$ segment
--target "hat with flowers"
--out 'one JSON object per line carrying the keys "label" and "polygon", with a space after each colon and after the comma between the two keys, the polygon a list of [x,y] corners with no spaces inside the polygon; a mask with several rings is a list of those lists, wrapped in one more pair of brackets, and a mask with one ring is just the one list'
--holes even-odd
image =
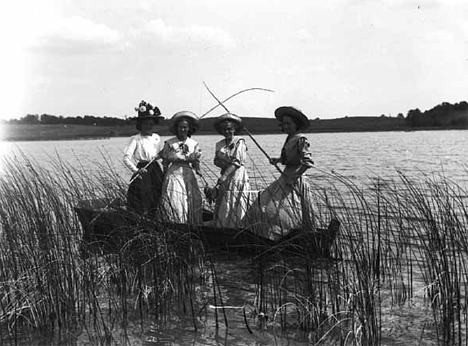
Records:
{"label": "hat with flowers", "polygon": [[132,120],[138,120],[140,121],[145,119],[149,119],[160,120],[164,119],[158,107],[154,106],[147,102],[143,100],[139,103],[138,107],[135,107],[135,111],[139,112],[137,117],[129,118]]}

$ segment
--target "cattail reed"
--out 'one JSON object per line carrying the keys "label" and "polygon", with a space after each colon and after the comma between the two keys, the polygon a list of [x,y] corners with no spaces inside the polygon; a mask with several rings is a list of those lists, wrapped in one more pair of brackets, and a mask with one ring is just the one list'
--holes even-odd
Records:
{"label": "cattail reed", "polygon": [[[311,177],[315,225],[325,229],[333,218],[341,223],[337,240],[322,252],[311,244],[288,242],[250,254],[249,273],[253,288],[242,304],[230,308],[225,286],[227,278],[223,273],[221,260],[185,231],[161,224],[150,218],[122,214],[117,207],[123,203],[127,186],[104,159],[105,166],[89,171],[73,168],[59,159],[51,165],[53,174],[22,155],[14,161],[5,161],[5,174],[0,180],[0,322],[3,332],[0,341],[16,340],[27,326],[66,342],[66,335],[75,335],[97,344],[123,344],[135,330],[143,333],[148,320],[157,320],[163,328],[175,316],[188,316],[197,331],[202,320],[213,319],[218,329],[231,327],[234,314],[244,323],[249,333],[265,332],[290,337],[311,345],[384,345],[400,341],[412,345],[467,345],[467,267],[468,241],[466,235],[468,222],[467,189],[443,176],[421,175],[417,179],[400,173],[399,178],[372,177],[362,182],[326,171]],[[82,228],[73,207],[100,199],[102,209],[120,221],[105,242],[82,242],[88,235]],[[259,169],[250,174],[257,180],[251,185],[258,187],[271,179]],[[216,173],[204,166],[204,178],[210,181],[216,180]]]}
{"label": "cattail reed", "polygon": [[99,199],[110,209],[125,197],[125,185],[112,172],[105,176],[106,169],[98,169],[98,175],[78,171],[59,160],[53,162],[53,174],[24,156],[4,163],[5,174],[0,180],[0,212],[1,220],[0,237],[0,324],[7,333],[4,340],[15,339],[13,331],[19,328],[27,330],[41,330],[43,335],[52,335],[60,341],[62,335],[88,335],[90,342],[100,344],[120,344],[128,338],[127,329],[130,321],[142,320],[151,315],[163,322],[173,311],[194,310],[190,305],[202,271],[204,251],[200,243],[179,232],[164,227],[152,220],[138,223],[123,223],[115,231],[115,237],[122,233],[133,236],[123,238],[118,251],[114,253],[100,252],[99,245],[82,243],[83,235],[74,207],[87,201]]}

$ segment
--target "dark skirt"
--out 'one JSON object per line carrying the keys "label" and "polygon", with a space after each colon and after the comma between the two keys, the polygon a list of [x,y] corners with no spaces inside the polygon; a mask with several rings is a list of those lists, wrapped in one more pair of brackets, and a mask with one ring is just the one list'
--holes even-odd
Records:
{"label": "dark skirt", "polygon": [[[154,161],[147,169],[147,173],[135,179],[136,173],[132,176],[133,181],[130,185],[127,194],[127,208],[130,210],[139,214],[154,214],[159,203],[161,195],[161,190],[164,177],[164,174],[158,161]],[[140,162],[137,166],[138,169],[145,167],[148,162]]]}

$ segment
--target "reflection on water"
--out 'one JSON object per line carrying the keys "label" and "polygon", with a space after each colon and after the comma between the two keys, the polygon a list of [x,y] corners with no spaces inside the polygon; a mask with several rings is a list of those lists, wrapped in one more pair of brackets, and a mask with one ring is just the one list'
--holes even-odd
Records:
{"label": "reflection on water", "polygon": [[[326,178],[331,171],[348,178],[362,180],[377,176],[389,179],[398,178],[398,172],[417,177],[425,175],[442,174],[462,185],[468,183],[467,165],[468,159],[468,131],[460,130],[446,131],[384,132],[307,134],[311,144],[315,167],[306,173],[317,181]],[[11,155],[11,153],[20,151],[46,165],[53,158],[58,156],[63,160],[92,169],[98,164],[104,164],[115,170],[127,180],[131,175],[122,163],[123,150],[128,140],[127,138],[111,138],[106,140],[54,141],[31,142],[15,142],[11,143],[1,142],[0,156]],[[248,147],[249,161],[247,167],[252,180],[260,179],[259,172],[263,172],[262,177],[272,179],[276,172],[275,168],[269,164],[267,159],[250,138],[244,134]],[[200,136],[194,135],[194,139],[199,142],[203,153],[202,161],[205,174],[217,174],[218,170],[213,163],[215,144],[219,136]],[[286,138],[284,134],[276,135],[256,135],[256,140],[271,157],[278,157],[282,146]],[[164,141],[170,137],[163,137]]]}
{"label": "reflection on water", "polygon": [[281,328],[272,328],[274,314],[270,314],[272,321],[268,321],[269,329],[259,318],[255,306],[258,291],[256,285],[257,278],[254,264],[248,260],[232,256],[216,258],[217,279],[221,288],[223,299],[222,304],[213,299],[213,280],[206,288],[206,296],[208,300],[205,305],[199,306],[199,313],[196,319],[197,331],[195,332],[193,320],[189,317],[174,318],[173,322],[162,328],[158,324],[149,322],[143,337],[146,346],[163,346],[168,345],[175,346],[192,345],[196,346],[211,345],[268,346],[278,345],[302,346],[307,344],[307,334],[292,327],[287,333],[281,333]]}

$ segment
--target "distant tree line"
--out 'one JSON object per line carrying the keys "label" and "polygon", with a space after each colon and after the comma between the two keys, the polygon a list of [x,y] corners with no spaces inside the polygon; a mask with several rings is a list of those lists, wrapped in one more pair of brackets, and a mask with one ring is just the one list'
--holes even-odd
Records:
{"label": "distant tree line", "polygon": [[121,126],[131,124],[131,120],[112,117],[98,117],[90,115],[71,117],[56,116],[47,114],[37,115],[39,114],[29,114],[19,119],[13,119],[8,121],[8,123],[17,124],[73,124],[80,125],[103,126]]}
{"label": "distant tree line", "polygon": [[[405,119],[402,113],[399,113],[396,118],[387,117],[383,114],[379,117],[361,117],[346,117],[339,119],[330,119],[322,120],[318,118],[310,121],[315,125],[309,131],[329,126],[343,130],[363,125],[364,120],[369,131],[375,128],[382,130],[386,127],[393,129],[405,127],[443,127],[468,128],[468,103],[464,101],[458,103],[452,104],[444,102],[427,111],[421,112],[418,108],[409,110]],[[19,119],[11,119],[6,123],[19,124],[69,124],[95,126],[116,126],[135,125],[132,121],[127,118],[123,119],[114,117],[99,117],[88,115],[73,117],[68,117],[45,114],[40,115],[36,114],[29,114]],[[275,119],[253,118],[245,118],[246,126],[253,129],[257,132],[265,132],[278,131],[278,127]],[[212,119],[202,119],[203,129],[212,131]]]}
{"label": "distant tree line", "polygon": [[416,109],[409,110],[405,120],[408,125],[412,127],[464,127],[468,126],[468,103],[464,101],[463,102],[452,104],[444,102],[427,111],[423,112],[416,108]]}

